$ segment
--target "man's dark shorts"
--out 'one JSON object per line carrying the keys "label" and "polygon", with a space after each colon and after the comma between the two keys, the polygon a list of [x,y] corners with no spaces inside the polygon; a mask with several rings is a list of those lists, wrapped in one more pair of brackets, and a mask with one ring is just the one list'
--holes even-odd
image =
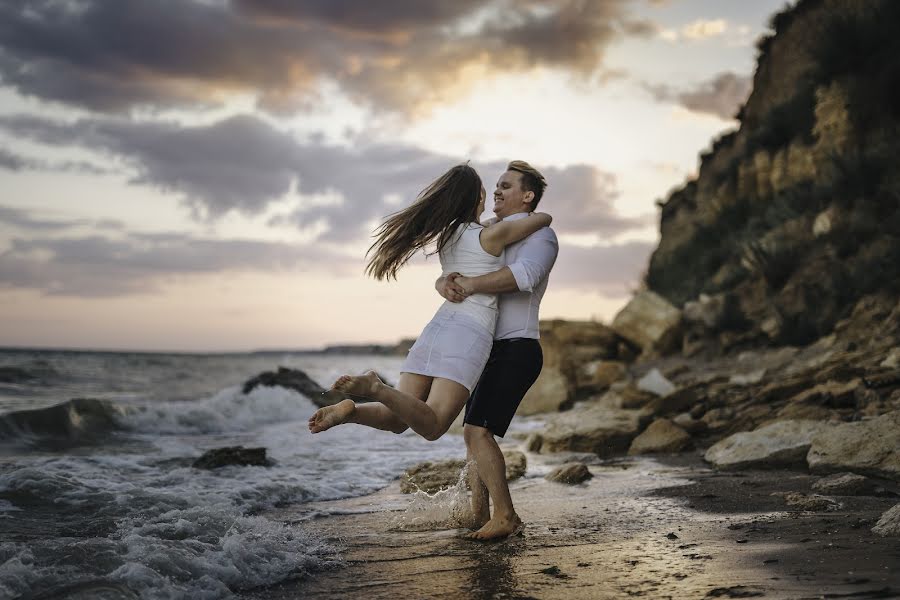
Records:
{"label": "man's dark shorts", "polygon": [[543,364],[542,350],[538,340],[529,338],[514,338],[494,341],[489,358],[482,374],[466,405],[464,423],[487,428],[495,435],[503,437],[522,399],[539,375]]}

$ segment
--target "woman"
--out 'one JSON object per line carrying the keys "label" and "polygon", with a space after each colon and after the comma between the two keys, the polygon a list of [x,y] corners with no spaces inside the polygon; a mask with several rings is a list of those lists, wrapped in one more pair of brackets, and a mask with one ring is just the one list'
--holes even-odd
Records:
{"label": "woman", "polygon": [[[486,363],[490,352],[497,315],[497,296],[492,294],[473,294],[460,303],[445,302],[416,341],[403,364],[397,388],[386,386],[372,370],[362,376],[341,376],[332,387],[347,394],[367,397],[377,402],[358,404],[349,399],[319,410],[308,420],[311,433],[319,433],[341,423],[357,423],[399,434],[409,428],[430,441],[443,435],[464,406]],[[505,247],[550,224],[552,220],[548,214],[536,213],[526,218],[508,222],[501,221],[486,228],[478,223],[485,206],[485,191],[475,170],[467,165],[458,165],[427,186],[412,206],[389,217],[376,232],[376,240],[369,250],[372,256],[365,271],[379,280],[395,278],[398,270],[419,250],[435,241],[444,274],[456,271],[468,277],[496,271],[504,266],[503,253]]]}

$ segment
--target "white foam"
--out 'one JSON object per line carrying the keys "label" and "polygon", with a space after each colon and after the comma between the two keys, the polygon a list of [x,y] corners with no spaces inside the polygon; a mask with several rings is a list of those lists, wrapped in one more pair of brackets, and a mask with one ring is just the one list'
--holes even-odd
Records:
{"label": "white foam", "polygon": [[246,395],[241,392],[240,386],[234,386],[222,390],[210,397],[195,401],[171,402],[160,402],[133,406],[121,420],[124,425],[136,431],[148,433],[219,433],[248,431],[265,424],[306,420],[316,407],[304,396],[294,391],[279,387],[258,387]]}
{"label": "white foam", "polygon": [[462,469],[456,484],[452,487],[430,494],[423,490],[419,489],[412,494],[408,507],[392,519],[391,527],[395,529],[419,531],[465,527],[470,527],[474,522],[474,516],[472,512],[466,482],[469,467],[473,463],[469,463]]}

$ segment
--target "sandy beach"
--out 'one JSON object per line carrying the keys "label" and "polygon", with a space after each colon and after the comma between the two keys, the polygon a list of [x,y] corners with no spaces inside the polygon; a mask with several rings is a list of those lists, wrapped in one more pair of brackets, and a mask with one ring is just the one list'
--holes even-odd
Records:
{"label": "sandy beach", "polygon": [[[244,598],[600,598],[855,598],[900,598],[900,546],[896,539],[880,537],[869,531],[879,515],[898,501],[889,488],[880,496],[840,497],[836,510],[809,512],[789,510],[779,492],[808,492],[815,477],[801,471],[718,472],[708,469],[694,452],[663,459],[633,458],[591,462],[592,479],[573,487],[550,482],[543,477],[552,467],[571,457],[530,455],[528,475],[512,484],[512,493],[526,526],[522,535],[489,545],[460,539],[464,529],[435,527],[421,532],[397,529],[412,497],[400,493],[398,481],[373,496],[317,504],[324,516],[313,521],[312,529],[339,548],[340,566],[299,580],[245,594]],[[287,508],[266,515],[290,523],[293,511]]]}

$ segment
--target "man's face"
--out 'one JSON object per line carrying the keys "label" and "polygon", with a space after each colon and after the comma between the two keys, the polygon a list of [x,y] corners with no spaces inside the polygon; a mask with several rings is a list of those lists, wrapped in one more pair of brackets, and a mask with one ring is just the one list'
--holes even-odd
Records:
{"label": "man's face", "polygon": [[530,203],[531,193],[526,193],[523,189],[521,185],[522,174],[516,171],[508,170],[498,180],[494,194],[494,211],[498,218],[504,218],[512,214],[523,212],[529,212],[531,209]]}

